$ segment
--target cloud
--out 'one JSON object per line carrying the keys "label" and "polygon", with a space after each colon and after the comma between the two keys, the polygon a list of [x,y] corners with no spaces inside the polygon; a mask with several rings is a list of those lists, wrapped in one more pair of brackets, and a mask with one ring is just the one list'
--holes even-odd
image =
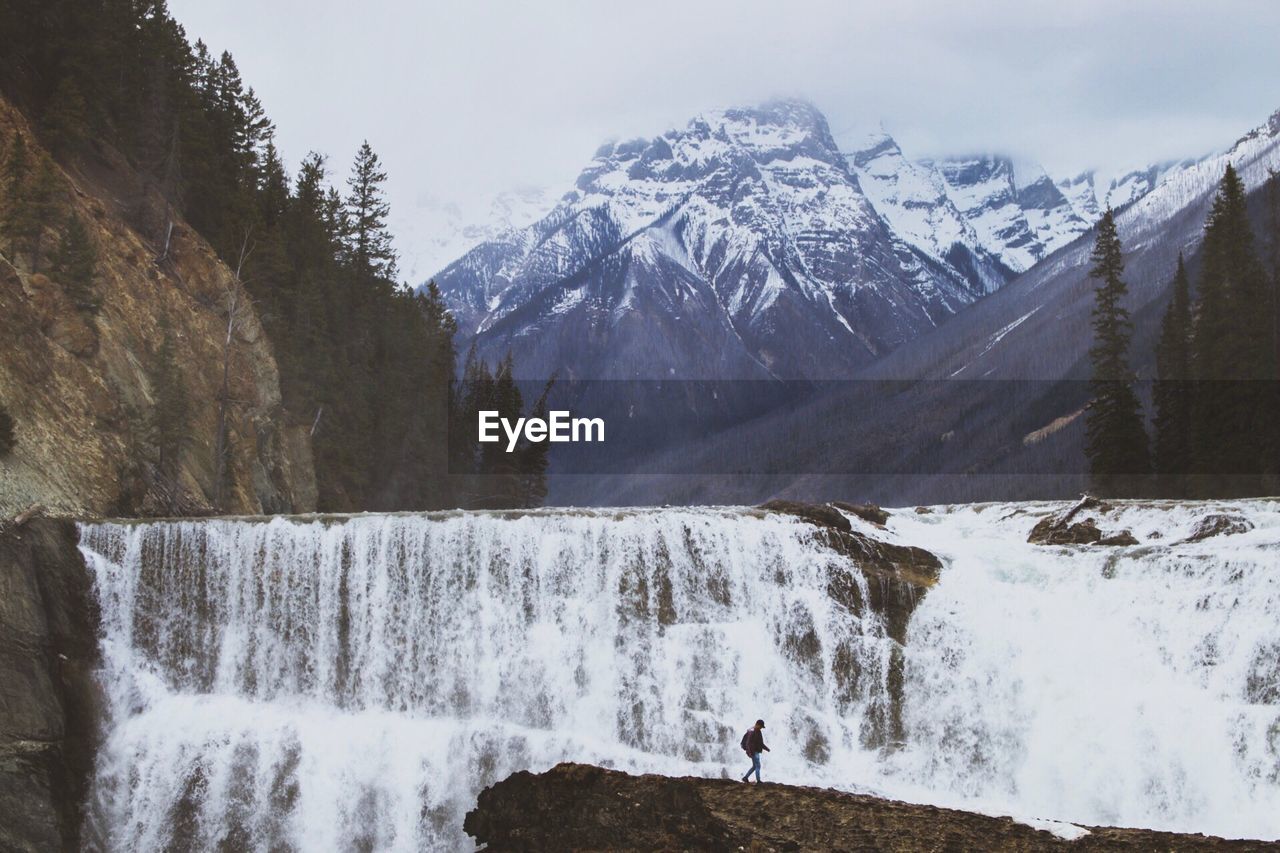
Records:
{"label": "cloud", "polygon": [[442,2],[302,0],[170,0],[174,15],[215,50],[230,49],[278,125],[282,150],[293,165],[310,149],[324,151],[342,174],[361,139],[368,137],[391,172],[393,207],[403,221],[424,198],[470,210],[499,190],[523,184],[568,186],[603,138],[657,134],[703,110],[785,95],[806,96],[826,112],[836,136],[883,121],[912,157],[993,150],[1039,161],[1057,175],[1092,167],[1110,171],[1221,148],[1280,106],[1280,54],[1273,42],[1280,25],[1280,4],[1265,0],[1216,3],[1094,0],[1073,3],[982,0],[968,3],[721,0],[662,0],[625,4],[573,0]]}

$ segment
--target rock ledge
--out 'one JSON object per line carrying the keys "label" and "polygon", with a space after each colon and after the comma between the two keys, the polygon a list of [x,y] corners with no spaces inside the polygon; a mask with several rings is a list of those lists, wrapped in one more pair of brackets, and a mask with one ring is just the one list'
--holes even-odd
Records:
{"label": "rock ledge", "polygon": [[1133,829],[1095,828],[1073,842],[1014,820],[821,789],[768,784],[758,787],[728,780],[629,774],[588,765],[565,763],[539,775],[521,771],[481,792],[476,808],[467,814],[463,827],[492,853],[552,850],[573,851],[883,851],[890,853],[925,851],[1277,851],[1280,843],[1236,840]]}

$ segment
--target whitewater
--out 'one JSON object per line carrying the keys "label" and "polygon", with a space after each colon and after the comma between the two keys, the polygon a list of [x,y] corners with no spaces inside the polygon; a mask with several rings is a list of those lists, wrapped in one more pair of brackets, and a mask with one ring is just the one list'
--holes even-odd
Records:
{"label": "whitewater", "polygon": [[[1099,520],[1105,529],[1131,529],[1138,546],[1044,547],[1025,541],[1034,523],[1063,504],[989,504],[892,511],[886,530],[851,517],[859,534],[929,549],[943,560],[940,580],[918,603],[900,647],[878,613],[852,611],[827,593],[833,572],[853,579],[868,602],[867,581],[848,558],[821,545],[803,521],[743,508],[568,510],[84,523],[79,534],[101,606],[104,731],[89,801],[89,842],[105,849],[471,850],[460,824],[479,790],[518,769],[544,770],[565,759],[640,772],[733,777],[747,770],[737,739],[757,716],[766,718],[765,781],[818,785],[1014,816],[1029,822],[1122,825],[1265,839],[1280,837],[1280,502],[1239,501],[1208,504],[1125,504]],[[1240,515],[1254,526],[1246,532],[1186,543],[1197,521],[1212,512]],[[902,722],[897,736],[884,723],[896,713]]]}

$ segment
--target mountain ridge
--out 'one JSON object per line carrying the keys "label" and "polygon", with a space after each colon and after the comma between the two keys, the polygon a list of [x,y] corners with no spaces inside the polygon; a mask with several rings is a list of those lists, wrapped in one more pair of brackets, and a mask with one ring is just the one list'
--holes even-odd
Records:
{"label": "mountain ridge", "polygon": [[[967,271],[973,261],[925,253],[893,232],[873,207],[832,136],[823,114],[806,101],[784,100],[753,107],[711,111],[657,137],[604,144],[562,202],[539,222],[476,247],[434,278],[457,317],[463,339],[475,335],[481,356],[496,357],[511,348],[532,377],[558,371],[596,378],[712,377],[717,378],[806,378],[843,376],[939,323],[981,296],[988,285],[976,287]],[[591,343],[578,350],[548,339],[569,328]],[[805,339],[805,352],[793,345]]]}

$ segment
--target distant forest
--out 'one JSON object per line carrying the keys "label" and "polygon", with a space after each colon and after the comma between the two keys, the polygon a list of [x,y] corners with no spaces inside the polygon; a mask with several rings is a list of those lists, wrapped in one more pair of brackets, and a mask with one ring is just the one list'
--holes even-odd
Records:
{"label": "distant forest", "polygon": [[[129,223],[154,246],[161,264],[174,216],[179,214],[207,240],[242,281],[275,348],[287,418],[311,430],[321,510],[341,511],[535,505],[545,496],[546,452],[530,447],[502,458],[480,452],[457,418],[479,405],[499,407],[507,417],[520,413],[524,404],[511,379],[511,365],[468,364],[462,383],[455,384],[454,322],[433,285],[421,296],[399,285],[384,190],[387,176],[368,142],[357,151],[343,187],[337,187],[325,156],[312,152],[290,176],[275,145],[275,128],[229,52],[214,56],[200,40],[192,44],[161,0],[0,0],[0,90],[28,116],[57,159],[90,165],[108,152],[121,154],[141,177],[144,190],[130,201]],[[22,150],[5,151],[6,233],[11,254],[25,251],[33,269],[52,248],[38,245],[44,217],[57,215],[39,206],[39,169]],[[170,393],[151,418],[171,442],[181,435],[187,402]],[[92,264],[92,247],[81,246],[69,261]]]}
{"label": "distant forest", "polygon": [[1193,289],[1183,256],[1179,255],[1155,349],[1156,379],[1152,393],[1154,440],[1149,438],[1130,357],[1133,322],[1123,304],[1127,292],[1121,244],[1110,208],[1097,226],[1090,274],[1097,282],[1092,320],[1092,397],[1087,408],[1087,451],[1094,488],[1103,494],[1211,497],[1275,493],[1280,466],[1280,296],[1280,178],[1274,171],[1264,188],[1266,240],[1260,243],[1254,232],[1246,190],[1234,168],[1227,165],[1205,225],[1199,274]]}

